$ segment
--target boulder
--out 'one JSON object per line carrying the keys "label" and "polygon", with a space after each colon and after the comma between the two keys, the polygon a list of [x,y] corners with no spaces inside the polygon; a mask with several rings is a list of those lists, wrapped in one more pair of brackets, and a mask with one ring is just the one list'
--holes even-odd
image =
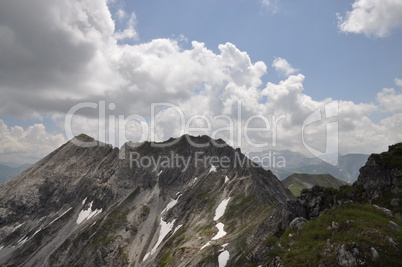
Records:
{"label": "boulder", "polygon": [[298,231],[302,229],[302,225],[308,221],[303,217],[298,217],[294,219],[290,222],[289,226],[290,228],[298,230]]}

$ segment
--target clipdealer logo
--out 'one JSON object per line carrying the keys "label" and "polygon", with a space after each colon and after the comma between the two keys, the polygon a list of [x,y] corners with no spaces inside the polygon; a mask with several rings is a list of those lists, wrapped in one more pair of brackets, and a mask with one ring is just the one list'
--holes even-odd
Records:
{"label": "clipdealer logo", "polygon": [[[257,151],[269,147],[276,147],[280,124],[288,119],[286,114],[255,114],[245,118],[242,112],[241,100],[237,104],[237,114],[230,116],[226,114],[222,114],[211,117],[198,113],[187,118],[179,106],[169,103],[152,103],[148,119],[138,114],[124,115],[105,115],[116,109],[114,102],[106,105],[106,101],[99,101],[98,103],[86,102],[74,105],[65,116],[64,126],[66,137],[79,146],[88,147],[108,144],[114,144],[118,147],[123,147],[119,154],[121,159],[127,158],[124,144],[135,147],[136,143],[130,143],[126,136],[126,126],[134,120],[140,127],[140,133],[137,143],[156,140],[157,116],[157,110],[168,109],[176,112],[179,129],[179,135],[196,132],[202,132],[211,137],[213,145],[218,147],[224,144],[215,141],[224,132],[228,137],[226,142],[235,147],[244,147],[253,148]],[[333,165],[338,165],[338,125],[339,105],[338,101],[333,101],[315,110],[306,117],[301,127],[301,137],[302,145],[314,156]],[[84,109],[92,109],[98,112],[98,141],[84,142],[74,138],[72,126],[74,117]],[[313,147],[310,138],[310,143],[306,136],[310,136],[311,129],[317,130],[316,124],[326,125],[325,132],[318,130],[319,139],[325,143],[325,148],[320,150]],[[180,140],[173,138],[162,143],[152,142],[152,147],[170,147]],[[274,155],[269,157],[267,162],[286,167],[285,159]],[[210,143],[202,144],[193,142],[187,135],[187,140],[190,145],[196,147],[205,147]],[[203,122],[204,127],[195,127],[193,123],[197,120]],[[261,138],[256,140],[252,138],[253,134],[258,134]],[[260,160],[254,157],[252,161],[263,162],[268,159]]]}

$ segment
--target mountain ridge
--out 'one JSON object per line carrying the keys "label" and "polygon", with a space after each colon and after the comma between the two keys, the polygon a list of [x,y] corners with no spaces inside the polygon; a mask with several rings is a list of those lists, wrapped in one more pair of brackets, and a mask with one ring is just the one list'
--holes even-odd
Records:
{"label": "mountain ridge", "polygon": [[[31,167],[0,187],[0,265],[35,266],[217,266],[289,266],[317,263],[329,265],[352,266],[351,262],[384,261],[394,265],[400,255],[402,240],[399,230],[402,223],[402,205],[398,204],[402,198],[401,145],[390,146],[389,152],[373,154],[361,169],[358,180],[353,186],[343,185],[338,189],[315,186],[306,190],[297,198],[269,171],[254,163],[237,149],[231,147],[221,140],[214,140],[207,136],[184,136],[158,143],[148,142],[137,144],[127,143],[120,149],[101,143],[86,135],[80,135],[54,151]],[[379,254],[379,258],[370,257],[372,248]],[[76,146],[81,142],[87,142],[82,146]]]}
{"label": "mountain ridge", "polygon": [[[120,150],[82,135],[60,147],[22,173],[0,187],[0,234],[4,239],[0,253],[0,264],[35,265],[52,266],[82,264],[89,266],[131,265],[152,266],[154,262],[163,262],[169,266],[184,266],[188,264],[215,264],[221,252],[217,253],[216,246],[225,245],[225,255],[230,253],[229,263],[248,262],[247,257],[238,251],[241,246],[255,256],[255,262],[263,262],[267,255],[262,242],[266,237],[283,230],[291,219],[298,215],[292,212],[284,213],[284,208],[294,201],[294,197],[272,173],[253,163],[237,149],[233,149],[221,140],[214,140],[206,136],[193,137],[187,135],[169,141],[177,141],[173,146],[157,147],[151,142],[133,145],[128,144]],[[161,160],[155,165],[130,167],[130,153],[140,153],[139,159],[177,155],[191,160],[191,164],[184,170],[176,166],[165,166]],[[221,159],[225,157],[231,159],[227,165],[211,161],[215,158]],[[200,155],[207,165],[196,165],[196,153]],[[74,141],[86,142],[95,146],[82,147],[74,145]],[[235,165],[235,158],[245,165]],[[217,220],[216,213],[223,213]],[[199,147],[188,144],[205,145]],[[183,261],[177,262],[178,257]]]}

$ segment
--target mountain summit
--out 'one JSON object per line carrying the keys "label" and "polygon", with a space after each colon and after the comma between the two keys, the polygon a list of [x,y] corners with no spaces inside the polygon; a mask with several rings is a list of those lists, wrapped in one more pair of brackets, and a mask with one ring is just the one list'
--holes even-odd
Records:
{"label": "mountain summit", "polygon": [[272,173],[258,166],[242,154],[239,149],[234,149],[221,140],[214,140],[207,136],[194,137],[187,135],[161,143],[147,142],[136,144],[127,143],[121,149],[113,148],[85,135],[80,135],[71,140],[29,168],[0,187],[0,265],[45,266],[188,266],[230,266],[249,263],[264,263],[268,252],[263,244],[266,238],[284,229],[298,213],[285,211],[295,201],[293,196]]}

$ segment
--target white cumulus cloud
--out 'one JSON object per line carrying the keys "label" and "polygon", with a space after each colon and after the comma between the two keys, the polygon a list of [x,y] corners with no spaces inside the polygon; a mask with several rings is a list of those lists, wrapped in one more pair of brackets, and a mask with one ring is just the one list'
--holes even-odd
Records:
{"label": "white cumulus cloud", "polygon": [[402,1],[398,0],[355,0],[352,6],[352,10],[347,12],[344,16],[338,14],[339,22],[339,28],[342,32],[349,33],[364,34],[368,36],[381,37],[387,36],[394,28],[402,28]]}
{"label": "white cumulus cloud", "polygon": [[394,79],[396,85],[400,87],[402,87],[402,79],[396,78],[395,77],[395,81]]}
{"label": "white cumulus cloud", "polygon": [[[378,93],[377,94],[377,100],[379,103],[383,111],[388,112],[401,112],[402,110],[402,92],[398,92],[396,89],[392,88],[384,88]],[[402,87],[402,80],[397,78],[394,81],[397,86]]]}
{"label": "white cumulus cloud", "polygon": [[42,124],[35,124],[25,129],[19,126],[8,127],[3,120],[0,120],[0,162],[19,164],[32,163],[45,156],[64,143],[66,140],[62,134],[51,134],[47,132],[45,126]]}
{"label": "white cumulus cloud", "polygon": [[299,70],[292,67],[291,64],[289,64],[287,60],[279,57],[273,61],[272,66],[275,70],[284,75],[288,76],[295,73],[299,71]]}
{"label": "white cumulus cloud", "polygon": [[377,99],[385,111],[392,112],[402,111],[402,93],[398,93],[394,88],[383,88],[377,95]]}
{"label": "white cumulus cloud", "polygon": [[[118,40],[122,40],[129,39],[138,40],[138,33],[136,27],[137,23],[137,19],[135,13],[132,13],[128,21],[125,29],[121,31],[115,32],[113,36]],[[118,18],[122,20],[127,16],[125,13],[122,13],[122,10],[119,10],[117,14]]]}
{"label": "white cumulus cloud", "polygon": [[274,13],[278,12],[279,9],[278,4],[278,0],[261,0],[261,3],[263,7],[268,9],[269,10]]}
{"label": "white cumulus cloud", "polygon": [[[317,109],[322,109],[334,99],[317,100],[306,94],[304,88],[304,76],[283,58],[277,58],[271,65],[286,78],[277,83],[269,82],[263,85],[262,78],[268,70],[264,62],[252,60],[247,52],[239,49],[232,43],[220,44],[216,52],[207,47],[204,43],[193,41],[190,48],[184,49],[176,39],[155,39],[145,43],[120,44],[121,39],[136,37],[136,14],[127,15],[123,12],[117,16],[128,22],[126,30],[117,31],[106,1],[94,0],[79,1],[75,0],[38,0],[27,2],[23,5],[18,1],[0,1],[0,115],[23,117],[51,115],[63,131],[65,114],[76,104],[88,102],[96,106],[79,109],[72,122],[73,135],[87,133],[98,139],[120,145],[113,136],[125,129],[129,140],[138,141],[142,138],[150,139],[153,132],[155,141],[165,140],[187,132],[195,134],[208,134],[215,138],[222,138],[235,146],[240,146],[246,151],[256,150],[253,143],[303,151],[301,140],[303,121]],[[342,153],[381,151],[400,137],[399,129],[390,127],[392,119],[401,120],[397,113],[379,123],[371,121],[368,115],[380,107],[374,104],[339,101],[339,127],[340,149]],[[10,127],[1,122],[0,161],[21,159],[38,159],[58,146],[65,139],[60,135],[49,134],[41,123],[28,128]],[[307,138],[325,146],[326,116],[321,120],[305,129],[311,136]],[[123,116],[124,124],[115,129],[105,122],[105,131],[99,131],[99,110],[103,102],[105,106],[106,118]],[[379,105],[388,105],[395,112],[400,112],[394,99],[400,99],[396,91],[382,90],[377,97]],[[244,125],[264,130],[251,132],[245,137]],[[158,105],[152,118],[151,105],[157,103],[170,103]],[[150,128],[150,119],[156,120],[155,129]],[[394,80],[399,85],[401,80]],[[135,118],[131,123],[128,118]]]}

